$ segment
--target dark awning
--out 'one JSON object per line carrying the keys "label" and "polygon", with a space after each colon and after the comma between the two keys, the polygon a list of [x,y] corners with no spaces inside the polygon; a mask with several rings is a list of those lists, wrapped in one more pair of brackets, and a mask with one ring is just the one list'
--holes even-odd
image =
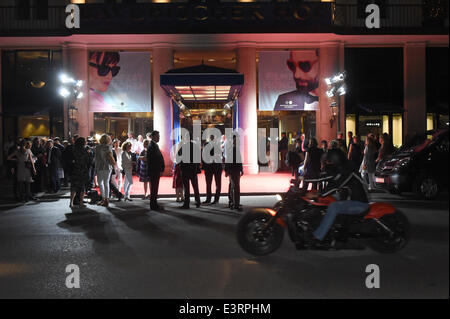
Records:
{"label": "dark awning", "polygon": [[391,103],[364,103],[362,104],[358,104],[358,106],[364,113],[375,114],[382,114],[399,113],[403,113],[404,111],[403,107],[402,106]]}
{"label": "dark awning", "polygon": [[197,66],[170,70],[164,74],[160,76],[160,85],[166,91],[169,96],[186,101],[228,101],[238,96],[244,83],[244,75],[238,73],[234,70],[215,67],[202,64]]}

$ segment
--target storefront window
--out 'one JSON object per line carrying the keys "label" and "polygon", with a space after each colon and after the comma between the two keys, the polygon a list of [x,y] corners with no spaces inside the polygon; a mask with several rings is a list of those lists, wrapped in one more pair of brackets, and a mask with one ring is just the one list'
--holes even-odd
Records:
{"label": "storefront window", "polygon": [[9,81],[2,81],[3,111],[4,115],[14,118],[17,122],[17,132],[11,132],[5,131],[5,135],[9,135],[22,134],[24,127],[28,127],[27,134],[34,134],[35,128],[38,132],[38,135],[43,132],[41,122],[46,121],[48,130],[46,135],[58,136],[62,136],[63,102],[57,93],[57,75],[62,66],[61,51],[43,50],[19,50],[15,51],[2,51],[2,78]]}
{"label": "storefront window", "polygon": [[128,132],[133,132],[135,136],[142,135],[145,139],[145,135],[153,130],[153,112],[135,112],[131,113],[94,113],[94,134],[99,135],[106,133],[110,133],[116,138],[122,141],[126,141]]}
{"label": "storefront window", "polygon": [[346,116],[346,145],[349,145],[350,142],[348,138],[348,132],[352,132],[354,136],[355,134],[356,136],[356,116],[353,114],[349,114],[347,115]]}
{"label": "storefront window", "polygon": [[360,116],[359,119],[359,135],[365,139],[366,136],[370,133],[371,133],[375,135],[382,135],[383,131],[383,116],[379,115],[381,116]]}
{"label": "storefront window", "polygon": [[392,117],[393,128],[392,133],[392,137],[393,143],[395,147],[400,147],[403,143],[403,133],[402,118],[403,118],[402,114],[393,114]]}
{"label": "storefront window", "polygon": [[428,113],[427,116],[427,131],[429,130],[433,130],[435,127],[434,122],[434,118],[435,118],[434,114],[430,113]]}
{"label": "storefront window", "polygon": [[383,115],[383,121],[382,128],[383,126],[382,132],[385,133],[389,134],[390,133],[389,120],[389,115]]}

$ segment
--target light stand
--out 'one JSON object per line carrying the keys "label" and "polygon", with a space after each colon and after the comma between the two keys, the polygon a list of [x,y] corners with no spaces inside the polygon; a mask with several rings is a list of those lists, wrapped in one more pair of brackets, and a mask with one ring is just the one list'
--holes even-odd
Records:
{"label": "light stand", "polygon": [[329,89],[326,93],[327,97],[334,100],[330,104],[332,114],[332,118],[330,120],[330,126],[332,127],[335,120],[337,119],[337,132],[341,131],[340,130],[340,121],[339,117],[340,113],[340,97],[346,94],[346,83],[345,85],[346,71],[335,75],[329,78],[326,78],[325,81]]}
{"label": "light stand", "polygon": [[[74,105],[75,101],[83,97],[82,89],[83,81],[81,80],[76,80],[70,77],[65,74],[61,74],[59,77],[62,85],[59,89],[59,95],[63,97],[66,101],[68,105],[67,115],[68,137],[72,137],[73,121],[73,117],[74,113],[73,112],[78,109]],[[71,116],[69,115],[71,111]]]}

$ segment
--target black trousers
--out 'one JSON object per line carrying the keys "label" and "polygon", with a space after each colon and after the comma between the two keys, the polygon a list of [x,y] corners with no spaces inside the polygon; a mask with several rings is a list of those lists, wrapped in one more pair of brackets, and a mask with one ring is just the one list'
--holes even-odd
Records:
{"label": "black trousers", "polygon": [[219,201],[221,190],[221,186],[222,168],[220,167],[221,168],[210,169],[206,169],[205,171],[206,187],[206,192],[207,196],[206,201],[210,201],[212,196],[212,181],[213,177],[214,177],[216,189],[214,201]]}
{"label": "black trousers", "polygon": [[235,171],[237,172],[230,172],[229,175],[229,192],[228,190],[229,203],[236,207],[240,205],[240,180],[241,174],[240,176],[240,171]]}
{"label": "black trousers", "polygon": [[150,207],[153,208],[157,208],[157,197],[159,188],[160,174],[150,174]]}
{"label": "black trousers", "polygon": [[200,204],[200,199],[198,183],[198,178],[197,174],[194,170],[188,169],[190,170],[182,170],[182,180],[184,192],[184,206],[189,206],[190,204],[190,184],[191,182],[194,192],[194,194],[196,203]]}
{"label": "black trousers", "polygon": [[58,174],[58,169],[54,167],[50,167],[49,169],[50,173],[51,189],[53,192],[57,192],[61,190],[61,181]]}

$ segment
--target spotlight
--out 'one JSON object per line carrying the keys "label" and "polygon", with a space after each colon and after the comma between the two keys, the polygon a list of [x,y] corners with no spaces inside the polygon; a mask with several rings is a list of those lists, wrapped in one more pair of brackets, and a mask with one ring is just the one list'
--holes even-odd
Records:
{"label": "spotlight", "polygon": [[77,99],[81,99],[83,96],[84,95],[83,92],[79,92],[76,97]]}
{"label": "spotlight", "polygon": [[78,87],[82,87],[83,83],[83,81],[82,80],[78,80],[77,82],[76,80],[76,86]]}
{"label": "spotlight", "polygon": [[340,96],[345,95],[346,93],[346,89],[345,85],[342,85],[337,91],[337,92],[339,95]]}
{"label": "spotlight", "polygon": [[59,94],[63,97],[65,98],[69,96],[70,94],[70,93],[65,87],[61,87],[59,91]]}
{"label": "spotlight", "polygon": [[331,78],[325,78],[325,81],[328,86],[339,83],[344,81],[346,77],[346,73],[345,71],[340,73],[336,75],[335,75]]}
{"label": "spotlight", "polygon": [[336,90],[336,87],[332,87],[331,89],[326,92],[326,94],[328,98],[332,98],[335,94]]}
{"label": "spotlight", "polygon": [[60,76],[60,81],[64,84],[70,83],[74,83],[75,81],[74,79],[69,77],[64,73],[63,72]]}

